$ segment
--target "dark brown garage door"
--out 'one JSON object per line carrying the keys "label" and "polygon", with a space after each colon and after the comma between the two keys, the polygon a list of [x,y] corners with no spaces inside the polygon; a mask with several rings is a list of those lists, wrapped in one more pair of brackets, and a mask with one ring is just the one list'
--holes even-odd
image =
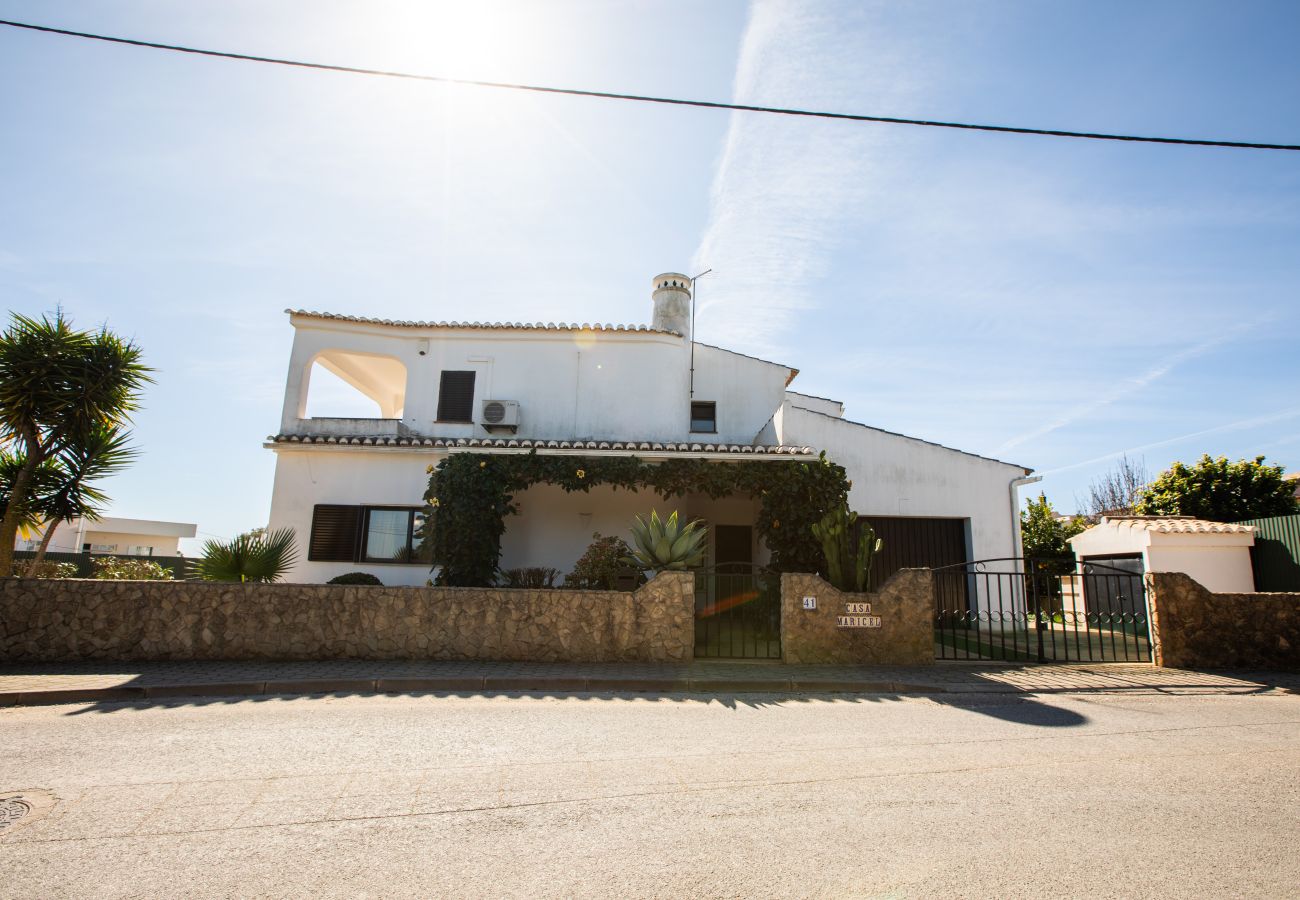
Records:
{"label": "dark brown garage door", "polygon": [[968,562],[965,519],[865,516],[859,519],[869,524],[883,543],[881,551],[873,565],[870,581],[869,590],[874,591],[891,575],[899,569],[922,567],[934,568]]}

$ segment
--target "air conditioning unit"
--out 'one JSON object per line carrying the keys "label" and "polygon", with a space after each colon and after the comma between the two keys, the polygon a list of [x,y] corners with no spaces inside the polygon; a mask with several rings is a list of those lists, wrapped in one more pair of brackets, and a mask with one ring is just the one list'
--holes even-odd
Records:
{"label": "air conditioning unit", "polygon": [[519,424],[519,403],[515,401],[491,400],[482,400],[480,422],[484,428],[490,431],[498,428],[516,430]]}

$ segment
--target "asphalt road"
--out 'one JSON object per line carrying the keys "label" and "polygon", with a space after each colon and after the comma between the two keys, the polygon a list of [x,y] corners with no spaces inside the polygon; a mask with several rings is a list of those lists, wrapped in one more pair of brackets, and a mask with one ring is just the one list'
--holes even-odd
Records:
{"label": "asphalt road", "polygon": [[0,894],[5,897],[456,896],[1297,897],[1300,887],[1300,695],[838,698],[746,695],[728,698],[607,696],[539,697],[364,696],[0,709],[0,793],[46,787],[59,798],[40,818],[0,834]]}

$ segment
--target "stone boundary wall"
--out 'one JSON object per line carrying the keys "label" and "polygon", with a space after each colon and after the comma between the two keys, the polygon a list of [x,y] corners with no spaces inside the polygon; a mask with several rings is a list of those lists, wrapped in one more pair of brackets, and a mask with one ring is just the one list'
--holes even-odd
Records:
{"label": "stone boundary wall", "polygon": [[235,584],[218,582],[0,579],[0,662],[65,662],[69,661],[411,659],[540,661],[545,662],[690,661],[694,644],[694,576],[689,573],[662,573],[634,592],[476,588],[432,588],[287,584]]}
{"label": "stone boundary wall", "polygon": [[[782,649],[784,662],[790,664],[930,665],[935,664],[933,577],[929,569],[903,569],[892,575],[876,593],[861,594],[841,592],[818,576],[810,574],[783,574],[781,578]],[[839,616],[848,614],[847,603],[870,603],[871,615],[880,617],[880,628],[841,627],[837,622]],[[816,597],[816,610],[803,609],[803,597]]]}
{"label": "stone boundary wall", "polygon": [[1156,665],[1178,668],[1252,668],[1300,671],[1300,593],[1212,593],[1188,575],[1181,573],[1149,573],[1145,576],[1150,606]]}

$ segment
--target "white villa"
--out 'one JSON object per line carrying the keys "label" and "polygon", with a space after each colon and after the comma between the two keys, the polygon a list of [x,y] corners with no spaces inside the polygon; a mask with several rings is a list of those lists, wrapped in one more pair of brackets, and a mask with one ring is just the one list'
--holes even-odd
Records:
{"label": "white villa", "polygon": [[[319,583],[349,571],[368,571],[390,585],[422,585],[430,576],[428,563],[412,561],[430,467],[452,453],[636,456],[648,461],[690,456],[716,462],[813,458],[821,451],[845,468],[852,483],[850,506],[868,518],[885,540],[883,575],[903,566],[935,566],[988,558],[1019,556],[1017,488],[1032,470],[846,420],[842,403],[790,390],[798,369],[691,340],[691,279],[671,272],[654,278],[650,325],[613,325],[395,321],[297,310],[288,312],[295,331],[280,429],[265,444],[278,455],[269,526],[296,529],[302,558],[288,580]],[[501,567],[549,566],[567,573],[596,533],[627,535],[634,515],[675,507],[710,524],[710,562],[765,562],[766,552],[753,531],[758,502],[746,496],[719,499],[691,495],[670,503],[653,493],[598,487],[585,494],[539,484],[515,496],[521,514],[507,517]],[[307,418],[312,371],[317,367],[333,373],[376,405],[373,418]]]}
{"label": "white villa", "polygon": [[[180,555],[179,539],[196,537],[197,527],[194,523],[186,523],[116,517],[103,517],[95,520],[77,518],[57,525],[47,551],[53,553],[82,553],[153,557],[174,557]],[[15,550],[37,551],[45,525],[25,539],[20,535],[16,538]]]}

